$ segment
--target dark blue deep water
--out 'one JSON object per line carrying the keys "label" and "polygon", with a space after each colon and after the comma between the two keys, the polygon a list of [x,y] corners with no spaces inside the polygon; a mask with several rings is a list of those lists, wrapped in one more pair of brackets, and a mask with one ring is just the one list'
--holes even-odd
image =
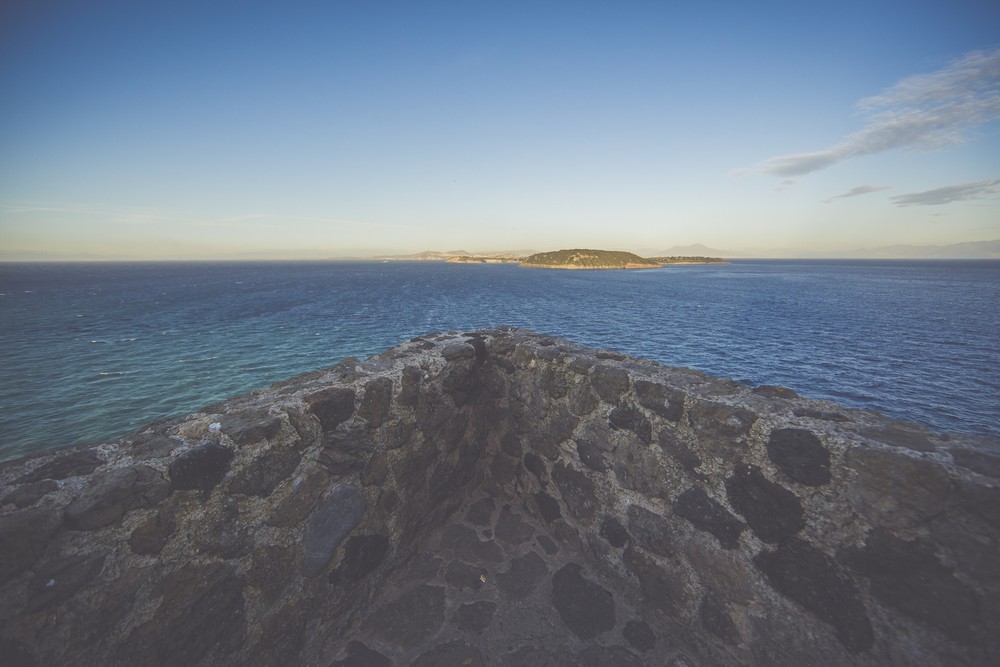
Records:
{"label": "dark blue deep water", "polygon": [[681,266],[641,271],[551,271],[504,265],[457,265],[434,262],[369,263],[361,262],[0,264],[0,460],[41,449],[114,438],[160,417],[188,413],[203,405],[353,356],[364,357],[418,335],[432,331],[515,325],[680,366],[688,366],[753,384],[782,384],[807,395],[880,411],[939,429],[1000,434],[1000,262],[742,261],[722,266]]}

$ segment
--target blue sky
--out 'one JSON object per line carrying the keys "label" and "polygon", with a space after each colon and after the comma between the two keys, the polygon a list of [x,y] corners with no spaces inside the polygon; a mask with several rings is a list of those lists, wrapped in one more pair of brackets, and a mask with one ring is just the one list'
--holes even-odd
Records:
{"label": "blue sky", "polygon": [[1000,239],[1000,3],[983,1],[801,3],[527,2],[56,2],[9,0],[0,9],[0,257],[162,258],[305,257],[460,248],[478,250],[602,247],[654,251],[692,242],[733,250],[831,251],[896,243],[933,244]]}

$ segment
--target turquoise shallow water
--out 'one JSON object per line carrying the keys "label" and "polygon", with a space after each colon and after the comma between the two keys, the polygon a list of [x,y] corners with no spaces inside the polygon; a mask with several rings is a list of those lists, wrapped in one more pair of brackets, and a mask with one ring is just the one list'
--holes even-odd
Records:
{"label": "turquoise shallow water", "polygon": [[41,449],[113,438],[158,418],[189,412],[203,405],[353,356],[364,357],[425,332],[507,325],[520,326],[678,366],[689,366],[749,383],[785,385],[811,397],[829,398],[853,407],[871,408],[938,429],[1000,434],[1000,262],[742,261],[722,266],[680,266],[648,271],[550,271],[506,265],[457,265],[434,262],[367,263],[359,262],[0,264],[0,460]]}

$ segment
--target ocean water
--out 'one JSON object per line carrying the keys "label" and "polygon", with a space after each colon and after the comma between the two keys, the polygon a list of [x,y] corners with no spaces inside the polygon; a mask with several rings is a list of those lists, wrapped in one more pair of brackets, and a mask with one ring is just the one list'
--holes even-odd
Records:
{"label": "ocean water", "polygon": [[746,261],[719,266],[679,266],[640,271],[552,271],[505,265],[459,265],[434,262],[107,263],[0,264],[0,461],[41,449],[112,439],[159,418],[192,412],[200,406],[354,356],[364,357],[426,332],[515,325],[677,366],[688,366],[748,383],[784,385],[810,397],[833,399],[847,406],[873,409],[942,430],[1000,434],[1000,262],[824,261]]}

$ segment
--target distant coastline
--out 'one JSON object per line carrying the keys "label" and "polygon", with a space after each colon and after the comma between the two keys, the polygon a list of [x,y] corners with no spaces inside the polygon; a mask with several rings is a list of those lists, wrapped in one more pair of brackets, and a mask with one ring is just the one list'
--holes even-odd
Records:
{"label": "distant coastline", "polygon": [[379,257],[383,261],[439,261],[462,264],[517,264],[524,267],[569,270],[608,270],[661,268],[667,265],[686,265],[729,264],[724,258],[701,256],[674,256],[642,257],[631,252],[594,249],[563,249],[555,251],[529,254],[507,253],[474,254],[461,251],[446,252],[428,251],[412,255]]}

